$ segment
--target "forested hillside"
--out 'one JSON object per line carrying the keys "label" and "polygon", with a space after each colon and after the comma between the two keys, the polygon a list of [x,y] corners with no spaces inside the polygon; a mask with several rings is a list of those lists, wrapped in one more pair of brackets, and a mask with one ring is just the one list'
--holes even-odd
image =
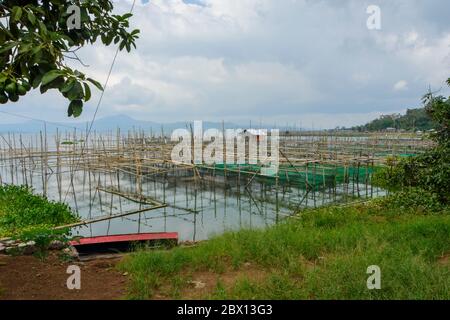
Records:
{"label": "forested hillside", "polygon": [[385,130],[389,128],[401,129],[409,131],[414,131],[419,130],[423,131],[432,129],[434,126],[433,122],[427,114],[424,108],[419,108],[415,109],[408,109],[405,115],[397,114],[383,115],[376,119],[364,125],[360,126],[353,127],[354,130],[363,131],[380,131]]}

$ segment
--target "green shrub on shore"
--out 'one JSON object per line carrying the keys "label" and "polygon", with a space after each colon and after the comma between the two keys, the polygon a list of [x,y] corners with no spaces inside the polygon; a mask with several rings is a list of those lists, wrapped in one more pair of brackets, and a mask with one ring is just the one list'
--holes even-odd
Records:
{"label": "green shrub on shore", "polygon": [[34,240],[37,242],[49,241],[50,238],[54,238],[66,234],[69,230],[52,231],[54,227],[79,221],[79,217],[71,211],[67,205],[49,200],[42,196],[33,194],[30,188],[23,186],[4,185],[0,187],[0,238],[7,237],[18,238],[25,241],[30,240]]}
{"label": "green shrub on shore", "polygon": [[[433,193],[443,204],[450,204],[450,97],[446,98],[442,96],[435,97],[431,92],[424,96],[425,110],[435,124],[435,132],[430,135],[435,143],[434,147],[422,154],[414,157],[399,159],[392,159],[384,169],[377,171],[372,181],[377,185],[392,191],[402,190],[406,188],[414,187],[419,188],[429,193]],[[447,83],[450,87],[450,77]]]}
{"label": "green shrub on shore", "polygon": [[403,190],[392,193],[388,197],[378,198],[373,200],[373,205],[379,204],[385,207],[387,206],[398,209],[398,213],[401,214],[406,210],[414,210],[417,214],[421,212],[424,214],[439,214],[446,210],[449,207],[441,203],[439,196],[435,193],[418,188],[411,187]]}

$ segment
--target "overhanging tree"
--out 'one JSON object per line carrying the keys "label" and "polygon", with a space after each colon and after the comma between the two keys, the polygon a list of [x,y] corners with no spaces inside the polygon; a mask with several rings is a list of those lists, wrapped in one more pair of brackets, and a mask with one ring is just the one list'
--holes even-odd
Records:
{"label": "overhanging tree", "polygon": [[[128,31],[131,13],[121,15],[113,14],[113,3],[107,0],[0,0],[0,103],[17,102],[20,96],[26,95],[32,88],[39,89],[42,94],[51,89],[57,89],[63,96],[69,100],[68,116],[78,117],[82,113],[83,103],[88,101],[91,97],[90,84],[103,91],[100,83],[77,70],[70,68],[66,62],[71,59],[79,60],[77,54],[77,50],[86,45],[95,43],[99,38],[104,45],[118,44],[120,50],[126,49],[129,53],[132,47],[136,48],[135,41],[138,37],[139,30]],[[67,21],[75,14],[68,9],[71,5],[76,5],[80,14],[80,28],[71,28]]]}

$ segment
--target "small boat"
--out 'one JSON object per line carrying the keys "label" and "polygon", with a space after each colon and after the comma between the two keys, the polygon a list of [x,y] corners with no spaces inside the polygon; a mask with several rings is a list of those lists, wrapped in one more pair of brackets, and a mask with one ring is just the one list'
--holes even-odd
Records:
{"label": "small boat", "polygon": [[84,237],[68,242],[74,247],[75,247],[80,254],[99,253],[106,253],[125,252],[130,251],[136,248],[150,246],[150,247],[165,246],[171,247],[177,245],[178,241],[178,232],[162,232],[160,233],[125,234],[102,236],[88,237]]}

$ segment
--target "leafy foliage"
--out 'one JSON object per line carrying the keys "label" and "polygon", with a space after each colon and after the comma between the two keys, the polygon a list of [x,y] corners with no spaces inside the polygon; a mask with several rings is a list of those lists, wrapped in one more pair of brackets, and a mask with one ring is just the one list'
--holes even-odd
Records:
{"label": "leafy foliage", "polygon": [[[78,59],[77,50],[87,44],[94,44],[99,37],[104,45],[118,44],[120,50],[126,49],[129,53],[132,47],[136,47],[135,41],[138,37],[139,30],[127,31],[131,14],[118,15],[112,14],[113,8],[112,1],[105,0],[3,0],[0,5],[0,103],[14,102],[18,101],[20,96],[24,96],[33,88],[39,88],[42,94],[51,89],[58,89],[61,94],[70,101],[68,109],[68,116],[78,117],[82,112],[83,102],[88,102],[91,97],[90,84],[103,91],[100,83],[80,72],[71,68],[64,62],[68,59]],[[67,22],[73,13],[68,8],[72,5],[77,5],[80,9],[81,29],[69,29]]]}
{"label": "leafy foliage", "polygon": [[22,186],[5,185],[0,187],[0,237],[15,237],[25,241],[30,240],[35,240],[36,242],[49,241],[49,239],[59,237],[68,232],[68,230],[64,230],[56,232],[52,230],[53,227],[75,222],[80,219],[76,214],[72,213],[70,209],[66,204],[49,201],[44,196],[34,195],[28,187]]}
{"label": "leafy foliage", "polygon": [[394,209],[399,209],[397,214],[403,214],[409,210],[413,210],[418,213],[422,212],[425,214],[434,214],[442,212],[448,208],[440,202],[440,198],[434,193],[418,188],[406,188],[403,190],[393,193],[387,197],[378,198],[373,200],[374,205],[378,204],[382,207],[390,207]]}
{"label": "leafy foliage", "polygon": [[[432,92],[424,96],[425,110],[435,124],[436,131],[430,136],[437,143],[432,149],[421,155],[410,158],[398,160],[393,160],[385,169],[380,171],[375,175],[374,180],[377,184],[392,190],[402,189],[406,187],[418,187],[436,194],[444,204],[450,202],[450,190],[449,186],[450,182],[450,97],[446,98],[442,96],[434,97]],[[447,82],[450,87],[450,78]]]}
{"label": "leafy foliage", "polygon": [[[373,184],[391,191],[397,191],[405,187],[411,187],[415,186],[419,184],[419,176],[415,173],[419,170],[419,163],[411,158],[392,157],[387,159],[387,166],[383,168],[376,171],[372,179]],[[421,170],[425,167],[420,166]]]}

